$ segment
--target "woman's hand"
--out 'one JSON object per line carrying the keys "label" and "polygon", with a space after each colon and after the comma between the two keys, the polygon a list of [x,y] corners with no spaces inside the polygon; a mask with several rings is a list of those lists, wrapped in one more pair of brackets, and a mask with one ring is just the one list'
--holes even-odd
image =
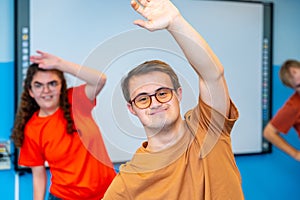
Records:
{"label": "woman's hand", "polygon": [[62,59],[58,57],[48,53],[47,53],[39,50],[35,52],[40,55],[34,55],[30,56],[30,60],[31,62],[39,64],[39,67],[45,69],[59,69],[60,64],[62,60]]}

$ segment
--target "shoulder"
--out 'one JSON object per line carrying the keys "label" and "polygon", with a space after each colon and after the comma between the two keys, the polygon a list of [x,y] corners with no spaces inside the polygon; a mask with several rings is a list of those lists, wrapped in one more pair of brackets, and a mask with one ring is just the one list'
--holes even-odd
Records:
{"label": "shoulder", "polygon": [[290,110],[290,112],[295,113],[296,113],[300,112],[300,96],[299,94],[295,92],[295,93],[290,96],[284,103],[279,110],[279,111],[286,110],[284,111]]}
{"label": "shoulder", "polygon": [[286,104],[290,104],[294,106],[300,107],[300,95],[296,92],[288,98],[286,102]]}
{"label": "shoulder", "polygon": [[[103,198],[103,200],[111,200],[109,199],[119,200],[128,199],[129,197],[129,196],[125,182],[125,181],[120,173],[118,173],[113,180],[107,190]],[[130,179],[127,179],[126,182],[130,181]]]}
{"label": "shoulder", "polygon": [[185,118],[187,125],[192,132],[192,134],[197,136],[197,137],[201,135],[200,133],[223,133],[227,135],[230,134],[231,131],[235,123],[238,119],[239,117],[239,113],[237,108],[234,103],[230,100],[229,114],[226,116],[222,114],[208,105],[204,102],[200,100],[198,106],[197,106],[193,109],[189,111],[185,114]]}
{"label": "shoulder", "polygon": [[185,113],[185,119],[188,121],[194,120],[198,122],[202,120],[208,120],[206,119],[213,120],[214,118],[218,118],[218,119],[222,118],[227,121],[236,121],[239,117],[239,111],[231,99],[230,102],[229,112],[228,116],[225,116],[207,104],[199,98],[199,102],[197,106],[194,108]]}

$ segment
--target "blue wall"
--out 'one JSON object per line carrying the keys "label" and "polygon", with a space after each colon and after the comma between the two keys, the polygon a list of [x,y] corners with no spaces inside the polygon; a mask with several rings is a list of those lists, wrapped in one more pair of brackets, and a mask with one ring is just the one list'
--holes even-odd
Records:
{"label": "blue wall", "polygon": [[[0,141],[6,141],[9,139],[10,131],[13,123],[14,113],[14,85],[13,46],[13,6],[12,1],[8,0],[1,0],[0,3],[0,86],[1,94],[0,103],[1,107],[0,124],[1,129],[0,134]],[[1,199],[5,199],[9,200],[13,199],[14,187],[14,176],[15,174],[13,170],[0,170],[0,187]]]}
{"label": "blue wall", "polygon": [[[261,155],[237,156],[236,158],[242,177],[245,196],[247,200],[264,200],[299,199],[300,193],[299,189],[300,167],[300,163],[280,151],[276,148],[273,148],[273,153]],[[273,94],[273,113],[275,113],[278,109],[292,92],[292,91],[281,84],[278,78],[278,73],[279,67],[284,60],[288,58],[300,59],[300,28],[299,24],[300,14],[300,1],[292,0],[273,0],[274,4],[274,39]],[[0,133],[0,140],[8,140],[13,123],[14,111],[14,80],[13,57],[13,0],[0,0],[0,87],[2,94],[2,98],[0,98],[0,105],[2,105],[2,111],[0,123],[1,130]],[[0,170],[0,185],[1,199],[12,200],[19,196],[21,200],[28,200],[32,199],[32,189],[31,174],[26,174],[20,176],[19,183],[19,191],[16,196],[14,195],[15,189],[15,172],[13,168],[9,170]],[[285,137],[287,140],[300,149],[300,141],[293,129]]]}

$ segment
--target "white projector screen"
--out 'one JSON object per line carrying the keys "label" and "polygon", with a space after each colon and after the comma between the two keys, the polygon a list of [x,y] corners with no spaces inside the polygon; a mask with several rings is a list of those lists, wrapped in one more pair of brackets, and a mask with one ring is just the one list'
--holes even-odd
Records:
{"label": "white projector screen", "polygon": [[[115,163],[127,161],[146,138],[142,127],[138,120],[127,111],[126,104],[121,92],[120,83],[122,77],[131,69],[142,62],[152,59],[161,59],[172,65],[179,76],[183,89],[182,114],[195,105],[198,91],[197,84],[197,78],[188,64],[183,55],[171,37],[165,30],[151,33],[134,26],[132,22],[136,19],[141,17],[132,10],[129,0],[102,1],[96,0],[63,0],[18,0],[18,17],[17,46],[16,50],[18,79],[18,94],[21,93],[22,78],[28,65],[28,56],[38,50],[46,51],[68,60],[98,69],[104,72],[108,78],[107,84],[97,99],[97,105],[93,114],[102,132],[110,156]],[[173,0],[174,4],[178,7],[184,17],[203,35],[223,64],[232,100],[239,109],[240,117],[235,126],[232,133],[233,150],[236,155],[243,154],[262,153],[268,151],[268,145],[262,137],[262,131],[265,124],[269,119],[271,98],[270,91],[271,41],[272,5],[260,2],[222,1]],[[78,80],[68,77],[69,85],[76,85],[81,84]]]}

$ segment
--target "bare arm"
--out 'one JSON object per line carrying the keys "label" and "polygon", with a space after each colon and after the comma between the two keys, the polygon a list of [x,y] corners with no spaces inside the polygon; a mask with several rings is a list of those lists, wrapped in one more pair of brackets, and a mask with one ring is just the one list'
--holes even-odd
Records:
{"label": "bare arm", "polygon": [[82,80],[86,82],[86,86],[85,91],[87,96],[90,100],[94,100],[96,97],[100,92],[104,86],[106,82],[106,76],[102,73],[94,69],[93,69],[70,62],[63,59],[47,53],[40,51],[36,52],[40,55],[31,56],[30,58],[31,62],[38,63],[40,68],[49,69],[56,69],[70,74],[77,77]]}
{"label": "bare arm", "polygon": [[223,68],[219,60],[206,42],[202,37],[181,15],[175,6],[168,0],[146,0],[134,1],[131,2],[132,7],[148,20],[136,20],[134,23],[151,31],[154,31],[164,29],[168,30],[181,48],[189,62],[199,76],[199,84],[201,97],[203,101],[225,115],[228,115],[229,105],[229,95],[228,90],[224,76]]}
{"label": "bare arm", "polygon": [[46,170],[44,166],[37,166],[31,168],[33,177],[33,188],[34,192],[33,197],[34,200],[44,200],[46,189],[47,181],[47,177]]}
{"label": "bare arm", "polygon": [[270,142],[278,148],[290,156],[299,161],[300,161],[300,151],[296,149],[287,142],[284,138],[280,136],[280,132],[270,123],[268,123],[264,130],[264,137]]}

